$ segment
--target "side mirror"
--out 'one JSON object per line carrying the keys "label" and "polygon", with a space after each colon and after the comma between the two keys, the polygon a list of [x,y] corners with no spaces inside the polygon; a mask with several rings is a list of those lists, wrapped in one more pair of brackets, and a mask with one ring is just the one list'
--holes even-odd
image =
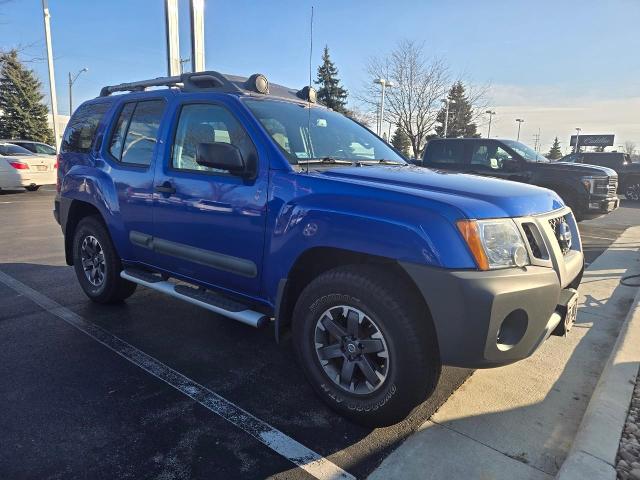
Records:
{"label": "side mirror", "polygon": [[248,173],[245,162],[239,149],[234,145],[222,142],[216,142],[212,143],[198,143],[196,151],[196,160],[197,164],[205,167],[225,170],[234,175],[243,176]]}

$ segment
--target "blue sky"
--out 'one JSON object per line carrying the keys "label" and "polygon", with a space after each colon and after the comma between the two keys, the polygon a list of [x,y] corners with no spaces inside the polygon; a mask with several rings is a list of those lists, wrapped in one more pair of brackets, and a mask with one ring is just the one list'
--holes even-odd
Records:
{"label": "blue sky", "polygon": [[[309,6],[315,5],[314,70],[319,62],[322,45],[328,44],[346,88],[356,93],[367,79],[364,68],[368,58],[388,52],[399,39],[414,39],[424,43],[427,54],[446,59],[453,73],[477,84],[491,83],[491,103],[508,111],[520,108],[527,114],[531,108],[565,108],[561,116],[555,112],[527,124],[532,129],[543,127],[547,135],[564,135],[572,120],[571,109],[589,108],[591,113],[577,113],[574,123],[593,115],[596,129],[599,108],[625,109],[629,99],[640,97],[640,36],[636,33],[640,16],[640,0],[559,0],[405,1],[235,1],[206,0],[206,68],[237,74],[265,73],[271,81],[302,87],[308,79]],[[68,113],[67,72],[89,67],[74,87],[75,104],[95,96],[102,85],[160,76],[166,74],[163,9],[163,0],[111,0],[107,2],[71,0],[49,0],[60,113]],[[24,59],[45,56],[40,0],[15,0],[0,5],[0,49],[24,45]],[[184,57],[189,56],[188,33],[188,1],[180,0],[182,29],[181,48]],[[42,79],[46,79],[46,62],[30,63]],[[496,129],[512,129],[511,119],[496,119]],[[622,128],[630,139],[637,124],[626,124]],[[563,115],[569,115],[566,125],[550,126]]]}

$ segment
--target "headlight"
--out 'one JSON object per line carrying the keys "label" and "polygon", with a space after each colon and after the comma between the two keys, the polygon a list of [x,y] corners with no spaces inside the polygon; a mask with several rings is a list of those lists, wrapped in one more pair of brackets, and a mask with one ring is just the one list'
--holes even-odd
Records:
{"label": "headlight", "polygon": [[516,267],[521,267],[529,264],[529,258],[521,235],[515,223],[510,219],[495,219],[493,220],[459,220],[457,225],[472,253],[478,266],[482,270]]}
{"label": "headlight", "polygon": [[597,187],[603,188],[606,190],[608,186],[609,181],[608,177],[597,177],[587,176],[585,177],[581,177],[581,182],[586,190],[591,194],[596,193]]}

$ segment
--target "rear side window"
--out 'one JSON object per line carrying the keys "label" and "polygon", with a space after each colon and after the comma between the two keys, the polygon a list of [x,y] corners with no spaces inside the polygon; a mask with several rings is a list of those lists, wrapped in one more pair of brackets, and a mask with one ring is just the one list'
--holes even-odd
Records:
{"label": "rear side window", "polygon": [[85,104],[78,108],[70,120],[64,135],[61,146],[61,152],[88,153],[91,149],[97,128],[103,116],[110,107],[110,103],[97,103],[95,104]]}
{"label": "rear side window", "polygon": [[163,100],[150,100],[133,103],[127,103],[122,109],[118,117],[109,145],[109,152],[117,161],[128,164],[148,167],[151,163],[165,104]]}
{"label": "rear side window", "polygon": [[447,141],[436,141],[429,145],[428,146],[426,152],[425,163],[444,164],[460,164],[465,163],[464,156],[464,143],[456,141],[451,142]]}

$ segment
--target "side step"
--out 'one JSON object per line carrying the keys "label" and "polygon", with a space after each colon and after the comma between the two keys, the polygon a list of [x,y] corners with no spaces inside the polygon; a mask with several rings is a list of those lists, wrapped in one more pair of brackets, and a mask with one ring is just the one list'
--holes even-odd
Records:
{"label": "side step", "polygon": [[249,309],[242,304],[210,291],[204,291],[197,288],[181,284],[177,285],[164,279],[160,276],[146,271],[131,268],[121,271],[120,276],[124,279],[182,300],[226,317],[257,328],[265,325],[270,321],[266,315]]}

